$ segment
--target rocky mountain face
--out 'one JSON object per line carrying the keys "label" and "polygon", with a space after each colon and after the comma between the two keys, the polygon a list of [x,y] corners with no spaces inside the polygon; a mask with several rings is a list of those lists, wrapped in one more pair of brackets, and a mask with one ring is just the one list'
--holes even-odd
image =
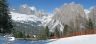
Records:
{"label": "rocky mountain face", "polygon": [[[31,13],[32,10],[29,8],[27,4],[23,4],[25,5],[21,5],[19,9],[19,12],[25,14],[31,14],[32,12]],[[34,12],[35,11],[33,11],[33,12]]]}
{"label": "rocky mountain face", "polygon": [[96,6],[92,8],[91,8],[89,13],[88,14],[90,19],[92,19],[92,21],[96,22]]}
{"label": "rocky mountain face", "polygon": [[55,9],[54,11],[54,15],[51,21],[48,25],[53,31],[56,27],[62,31],[64,27],[64,25],[66,25],[70,26],[74,29],[75,29],[79,28],[78,29],[83,28],[83,27],[82,23],[83,25],[85,18],[85,14],[84,9],[80,4],[70,3],[69,4],[65,4],[61,6],[60,7]]}
{"label": "rocky mountain face", "polygon": [[26,4],[24,4],[20,6],[19,9],[14,9],[10,8],[10,11],[13,12],[22,14],[33,15],[40,17],[44,16],[46,13],[43,11],[38,9],[34,6],[31,6],[31,7]]}

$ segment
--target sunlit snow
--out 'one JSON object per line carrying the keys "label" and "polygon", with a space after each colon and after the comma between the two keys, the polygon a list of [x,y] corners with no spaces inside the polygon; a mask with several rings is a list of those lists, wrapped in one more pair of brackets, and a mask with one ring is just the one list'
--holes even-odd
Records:
{"label": "sunlit snow", "polygon": [[94,35],[84,35],[71,37],[64,38],[58,39],[52,42],[46,44],[96,44],[96,34],[92,34]]}

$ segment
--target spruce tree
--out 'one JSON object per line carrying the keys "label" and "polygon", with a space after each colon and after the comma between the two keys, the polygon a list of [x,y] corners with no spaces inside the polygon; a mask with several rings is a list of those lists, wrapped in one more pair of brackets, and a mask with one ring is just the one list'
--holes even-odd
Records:
{"label": "spruce tree", "polygon": [[60,36],[60,30],[57,29],[57,26],[54,32],[55,36],[59,38]]}
{"label": "spruce tree", "polygon": [[38,39],[48,39],[48,35],[46,34],[48,34],[46,30],[48,29],[44,28],[42,29],[41,29],[37,36],[38,36]]}
{"label": "spruce tree", "polygon": [[86,23],[85,27],[89,29],[94,29],[94,23],[90,18]]}
{"label": "spruce tree", "polygon": [[65,25],[63,31],[63,35],[66,35],[68,31],[68,25]]}
{"label": "spruce tree", "polygon": [[7,33],[11,33],[12,30],[11,29],[13,28],[12,23],[11,16],[7,15],[9,14],[8,7],[7,0],[0,0],[0,33],[5,33],[3,34]]}
{"label": "spruce tree", "polygon": [[49,30],[48,26],[46,26],[45,31],[46,37],[49,38]]}

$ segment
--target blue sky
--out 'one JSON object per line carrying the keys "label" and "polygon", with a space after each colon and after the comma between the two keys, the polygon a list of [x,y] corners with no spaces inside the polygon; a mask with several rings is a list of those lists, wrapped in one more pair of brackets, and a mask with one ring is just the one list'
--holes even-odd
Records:
{"label": "blue sky", "polygon": [[74,2],[80,4],[85,8],[87,9],[91,7],[96,5],[96,0],[8,0],[8,3],[11,8],[17,8],[21,5],[24,4],[28,4],[30,6],[36,6],[37,8],[43,10],[41,9],[48,11],[48,12],[52,12],[52,10],[53,10],[57,7],[61,6],[62,4],[67,3]]}

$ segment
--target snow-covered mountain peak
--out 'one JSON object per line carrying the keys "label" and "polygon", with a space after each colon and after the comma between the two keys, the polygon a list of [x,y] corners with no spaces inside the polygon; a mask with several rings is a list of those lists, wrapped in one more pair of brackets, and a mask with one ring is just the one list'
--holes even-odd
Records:
{"label": "snow-covered mountain peak", "polygon": [[52,16],[52,15],[40,17],[38,17],[35,15],[30,15],[18,13],[11,12],[10,16],[11,15],[12,16],[12,20],[16,21],[17,22],[22,22],[20,23],[25,22],[31,22],[29,21],[34,22],[38,22],[38,21],[42,23],[39,25],[44,25],[50,21]]}
{"label": "snow-covered mountain peak", "polygon": [[27,14],[16,12],[10,12],[9,16],[10,14],[12,18],[12,22],[14,26],[14,27],[17,31],[21,31],[27,33],[37,34],[40,30],[41,29],[46,26],[47,23],[51,21],[52,17],[52,15],[45,15],[41,17],[39,17],[34,14]]}
{"label": "snow-covered mountain peak", "polygon": [[[36,21],[34,20],[37,19],[37,17],[33,15],[28,15],[24,14],[16,13],[11,12],[12,16],[12,19],[16,21],[30,21],[28,20],[32,21]],[[36,19],[31,19],[31,18],[35,18]]]}

